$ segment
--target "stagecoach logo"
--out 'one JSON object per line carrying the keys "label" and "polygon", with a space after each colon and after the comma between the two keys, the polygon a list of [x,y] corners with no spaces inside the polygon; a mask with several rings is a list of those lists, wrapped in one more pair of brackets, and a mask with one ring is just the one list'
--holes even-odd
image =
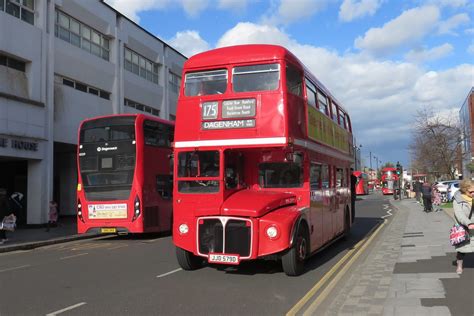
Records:
{"label": "stagecoach logo", "polygon": [[117,150],[117,147],[97,147],[97,152],[103,152],[101,151],[105,152],[110,151]]}

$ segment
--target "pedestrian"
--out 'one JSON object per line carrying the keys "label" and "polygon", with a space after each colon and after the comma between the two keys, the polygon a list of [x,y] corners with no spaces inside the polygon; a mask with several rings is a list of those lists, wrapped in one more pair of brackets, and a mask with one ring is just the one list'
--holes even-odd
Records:
{"label": "pedestrian", "polygon": [[49,218],[46,231],[49,231],[50,227],[51,226],[56,227],[58,218],[58,212],[57,203],[54,201],[52,199],[49,203]]}
{"label": "pedestrian", "polygon": [[421,186],[422,186],[421,182],[417,180],[413,183],[413,187],[415,194],[415,198],[417,203],[420,203],[421,190]]}
{"label": "pedestrian", "polygon": [[[8,207],[8,202],[7,193],[6,189],[2,188],[0,188],[0,223],[2,222],[4,218],[10,214]],[[0,244],[4,244],[8,239],[7,240],[6,232],[4,229],[0,229]]]}
{"label": "pedestrian", "polygon": [[463,270],[463,261],[466,253],[474,253],[474,241],[472,242],[474,235],[474,228],[473,207],[474,183],[470,180],[467,179],[460,182],[460,191],[455,193],[453,201],[454,217],[456,224],[463,225],[469,232],[470,238],[466,239],[466,241],[460,244],[455,246],[457,252],[456,257],[457,268],[456,271],[457,274],[462,274]]}
{"label": "pedestrian", "polygon": [[410,194],[411,188],[410,183],[408,180],[405,184],[405,196],[407,199],[410,198]]}
{"label": "pedestrian", "polygon": [[424,211],[426,212],[430,212],[432,211],[432,207],[431,198],[432,200],[431,191],[432,191],[431,186],[429,182],[424,182],[426,183],[423,183],[421,190],[423,201]]}
{"label": "pedestrian", "polygon": [[353,223],[355,218],[355,214],[356,210],[355,211],[356,194],[356,190],[357,178],[353,173],[353,169],[351,168],[350,182],[351,196],[351,200],[352,222]]}
{"label": "pedestrian", "polygon": [[441,194],[436,185],[433,185],[432,188],[432,204],[434,207],[434,211],[437,212],[441,211]]}

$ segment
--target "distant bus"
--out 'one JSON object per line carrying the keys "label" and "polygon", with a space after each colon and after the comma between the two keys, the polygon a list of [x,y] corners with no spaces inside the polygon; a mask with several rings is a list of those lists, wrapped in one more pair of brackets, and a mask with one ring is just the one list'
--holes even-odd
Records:
{"label": "distant bus", "polygon": [[244,45],[217,49],[195,55],[184,64],[183,83],[178,100],[174,155],[175,160],[173,241],[176,247],[177,261],[184,270],[198,269],[205,260],[212,264],[227,264],[238,265],[245,261],[259,259],[281,260],[284,272],[289,276],[303,273],[305,260],[335,240],[348,234],[352,224],[350,185],[350,168],[353,161],[351,122],[347,111],[292,53],[280,46],[268,45]]}
{"label": "distant bus", "polygon": [[382,191],[383,195],[395,194],[394,193],[394,189],[395,191],[398,187],[398,183],[399,177],[396,173],[397,168],[390,167],[386,167],[388,168],[383,168],[381,172],[382,173],[381,178]]}
{"label": "distant bus", "polygon": [[170,231],[172,223],[172,162],[171,158],[174,129],[174,123],[142,114],[134,115],[115,115],[92,118],[82,122],[79,129],[78,152],[77,221],[78,233],[92,232],[121,234]]}
{"label": "distant bus", "polygon": [[365,195],[369,194],[369,182],[368,175],[365,173],[361,171],[354,171],[353,174],[357,179],[356,186],[356,194],[359,195]]}

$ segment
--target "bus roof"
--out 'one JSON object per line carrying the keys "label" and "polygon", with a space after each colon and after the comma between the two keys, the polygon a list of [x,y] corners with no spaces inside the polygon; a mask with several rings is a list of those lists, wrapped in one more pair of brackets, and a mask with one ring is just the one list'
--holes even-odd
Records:
{"label": "bus roof", "polygon": [[219,48],[199,53],[189,58],[184,65],[184,69],[190,70],[194,70],[206,68],[212,68],[231,64],[248,63],[252,63],[266,61],[270,61],[287,60],[297,65],[304,70],[306,76],[324,92],[329,97],[346,113],[348,113],[342,105],[330,92],[311,72],[295,55],[283,46],[266,44],[247,44],[243,45],[238,45]]}
{"label": "bus roof", "polygon": [[169,121],[158,117],[140,113],[128,113],[124,114],[114,114],[99,116],[87,118],[82,121],[80,125],[80,128],[86,122],[92,121],[100,119],[110,118],[117,117],[144,117],[144,118],[153,120],[161,122],[170,125],[175,125],[174,121]]}

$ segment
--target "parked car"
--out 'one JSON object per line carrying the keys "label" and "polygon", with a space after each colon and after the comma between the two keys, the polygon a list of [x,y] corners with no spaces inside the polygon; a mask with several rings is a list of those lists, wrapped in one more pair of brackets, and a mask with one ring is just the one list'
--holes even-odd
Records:
{"label": "parked car", "polygon": [[459,182],[455,182],[450,184],[447,190],[447,199],[448,201],[452,201],[454,197],[454,195],[458,190],[459,192],[460,184]]}
{"label": "parked car", "polygon": [[435,185],[440,192],[442,201],[444,203],[448,202],[448,187],[453,183],[458,183],[458,185],[460,181],[458,180],[449,180],[445,181],[441,181],[436,183]]}

